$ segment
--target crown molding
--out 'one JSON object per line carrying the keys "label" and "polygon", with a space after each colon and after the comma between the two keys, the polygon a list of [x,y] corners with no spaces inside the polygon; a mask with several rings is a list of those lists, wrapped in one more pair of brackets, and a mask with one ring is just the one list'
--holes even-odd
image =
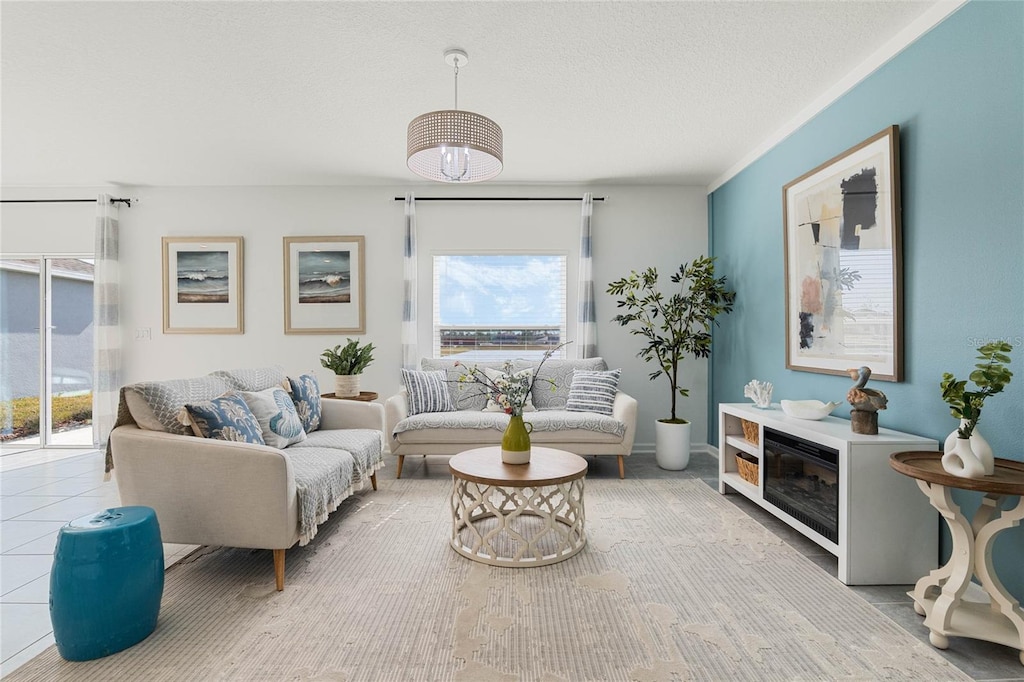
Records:
{"label": "crown molding", "polygon": [[793,118],[744,156],[724,173],[709,184],[706,191],[710,194],[776,146],[822,111],[964,5],[969,0],[940,0],[902,30],[834,85],[813,101]]}

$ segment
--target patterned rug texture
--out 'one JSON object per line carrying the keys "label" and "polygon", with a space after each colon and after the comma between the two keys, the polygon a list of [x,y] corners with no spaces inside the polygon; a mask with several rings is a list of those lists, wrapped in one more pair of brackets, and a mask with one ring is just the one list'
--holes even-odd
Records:
{"label": "patterned rug texture", "polygon": [[394,480],[381,477],[381,490],[353,495],[335,512],[308,546],[288,550],[286,590],[275,592],[271,552],[207,547],[168,570],[158,628],[148,639],[118,654],[81,664],[64,661],[52,647],[9,676],[11,682],[26,680],[332,680],[460,681],[521,680],[961,680],[969,678],[699,480],[591,480],[586,483],[587,547],[577,556],[551,566],[522,569],[492,567],[467,560],[450,549],[449,481],[442,480]]}

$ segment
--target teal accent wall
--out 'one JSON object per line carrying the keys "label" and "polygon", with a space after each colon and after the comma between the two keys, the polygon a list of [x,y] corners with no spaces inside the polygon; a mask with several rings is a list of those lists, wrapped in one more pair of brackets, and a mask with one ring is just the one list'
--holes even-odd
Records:
{"label": "teal accent wall", "polygon": [[[968,3],[712,194],[709,200],[710,246],[719,273],[727,276],[739,295],[734,313],[723,318],[715,334],[710,373],[711,403],[709,433],[716,436],[715,416],[720,402],[744,402],[743,387],[753,377],[774,383],[774,399],[842,400],[852,383],[848,378],[785,369],[782,189],[786,183],[890,125],[900,125],[903,254],[904,382],[874,382],[889,397],[889,409],[878,414],[881,426],[942,440],[956,425],[937,388],[945,370],[964,378],[973,366],[976,347],[992,338],[1012,342],[1014,380],[1005,392],[987,400],[979,427],[999,457],[1024,461],[1024,2],[974,2]],[[1004,531],[995,545],[995,564],[1002,580],[1018,600],[1024,601],[1024,526]],[[956,500],[971,514],[980,503],[980,495],[957,491]],[[949,532],[942,528],[942,559],[949,557]],[[834,414],[849,417],[846,404]]]}

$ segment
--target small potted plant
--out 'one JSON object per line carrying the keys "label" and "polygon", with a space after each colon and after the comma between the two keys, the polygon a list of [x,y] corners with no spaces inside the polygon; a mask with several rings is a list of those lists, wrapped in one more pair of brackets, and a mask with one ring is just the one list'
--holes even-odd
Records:
{"label": "small potted plant", "polygon": [[679,471],[688,465],[690,453],[690,423],[676,414],[677,396],[688,397],[690,391],[679,384],[679,367],[684,357],[707,358],[711,351],[711,330],[717,316],[732,311],[736,293],[727,289],[725,277],[714,278],[714,258],[701,256],[682,266],[670,277],[671,283],[679,285],[679,290],[667,296],[658,291],[658,272],[652,267],[640,273],[633,271],[629,276],[608,284],[607,293],[622,297],[616,304],[627,311],[614,317],[613,321],[624,327],[632,326],[631,334],[644,337],[648,344],[636,355],[647,362],[656,361],[658,368],[648,376],[652,381],[664,374],[670,386],[671,407],[669,417],[656,422],[656,460],[660,468]]}
{"label": "small potted plant", "polygon": [[374,347],[372,343],[361,346],[358,340],[347,339],[347,343],[343,348],[340,344],[325,350],[321,356],[321,362],[324,367],[332,371],[335,375],[335,396],[340,397],[351,397],[360,395],[359,376],[373,360],[372,354]]}
{"label": "small potted plant", "polygon": [[[969,477],[969,473],[957,473],[970,468],[968,460],[971,453],[979,460],[984,470],[984,475],[991,475],[994,470],[994,458],[991,448],[976,429],[986,397],[1002,392],[1011,381],[1012,373],[1007,366],[1011,360],[1009,354],[1012,350],[1012,345],[1001,340],[979,346],[977,359],[983,361],[976,364],[968,379],[978,388],[973,391],[966,391],[967,380],[959,380],[951,373],[944,373],[940,385],[943,400],[950,405],[951,416],[960,419],[960,427],[948,435],[944,445],[944,452],[947,456],[959,448],[963,452],[969,449],[966,457],[951,458],[944,455],[943,465],[958,469],[950,472]],[[966,444],[958,443],[966,440]]]}

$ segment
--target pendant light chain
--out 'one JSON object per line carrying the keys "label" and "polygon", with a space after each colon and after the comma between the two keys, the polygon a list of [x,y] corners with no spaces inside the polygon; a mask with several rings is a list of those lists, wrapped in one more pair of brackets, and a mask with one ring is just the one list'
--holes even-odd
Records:
{"label": "pendant light chain", "polygon": [[454,86],[455,102],[454,109],[458,111],[458,85],[459,65],[459,61],[457,55],[454,59]]}

